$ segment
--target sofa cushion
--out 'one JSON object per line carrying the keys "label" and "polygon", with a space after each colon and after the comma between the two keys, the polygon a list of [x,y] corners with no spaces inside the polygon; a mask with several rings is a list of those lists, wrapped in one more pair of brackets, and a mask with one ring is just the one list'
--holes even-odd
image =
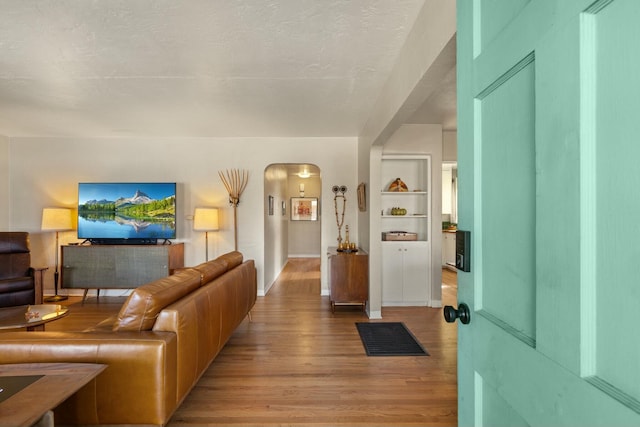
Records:
{"label": "sofa cushion", "polygon": [[220,256],[215,260],[222,261],[227,263],[227,271],[232,269],[239,265],[243,263],[243,253],[236,251],[231,252],[227,253]]}
{"label": "sofa cushion", "polygon": [[227,266],[227,262],[222,260],[218,259],[206,262],[192,268],[198,271],[201,276],[201,285],[209,282],[220,276],[226,272],[228,268]]}
{"label": "sofa cushion", "polygon": [[135,289],[123,305],[113,326],[113,331],[146,331],[151,330],[159,313],[162,309],[196,289],[200,286],[200,273],[192,268],[179,271],[175,274],[141,286]]}

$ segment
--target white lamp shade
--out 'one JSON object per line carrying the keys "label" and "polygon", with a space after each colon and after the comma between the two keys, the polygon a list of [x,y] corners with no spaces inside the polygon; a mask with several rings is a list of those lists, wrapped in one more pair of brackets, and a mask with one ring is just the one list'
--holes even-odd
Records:
{"label": "white lamp shade", "polygon": [[199,231],[215,231],[219,229],[218,212],[218,208],[196,208],[194,215],[194,230]]}
{"label": "white lamp shade", "polygon": [[59,231],[72,230],[73,228],[71,209],[65,208],[44,208],[42,214],[42,219],[41,230],[50,230]]}

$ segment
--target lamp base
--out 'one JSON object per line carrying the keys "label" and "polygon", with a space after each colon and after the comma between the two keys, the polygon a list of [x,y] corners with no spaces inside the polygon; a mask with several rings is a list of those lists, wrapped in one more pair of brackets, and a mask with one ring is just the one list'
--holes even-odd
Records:
{"label": "lamp base", "polygon": [[56,295],[52,296],[43,298],[44,302],[57,302],[65,300],[69,299],[67,298],[69,297],[62,295]]}

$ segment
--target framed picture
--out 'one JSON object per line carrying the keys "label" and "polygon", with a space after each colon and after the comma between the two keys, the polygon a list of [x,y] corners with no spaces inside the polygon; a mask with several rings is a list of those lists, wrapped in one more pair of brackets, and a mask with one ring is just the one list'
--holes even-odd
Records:
{"label": "framed picture", "polygon": [[274,197],[270,195],[268,197],[268,215],[272,216],[273,214],[274,216]]}
{"label": "framed picture", "polygon": [[290,207],[292,221],[316,221],[318,218],[318,198],[302,197],[292,197],[291,200],[291,209]]}

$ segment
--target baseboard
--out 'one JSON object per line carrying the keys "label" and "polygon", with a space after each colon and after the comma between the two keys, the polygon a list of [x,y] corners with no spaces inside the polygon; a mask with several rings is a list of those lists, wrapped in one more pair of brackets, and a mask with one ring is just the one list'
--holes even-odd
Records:
{"label": "baseboard", "polygon": [[369,310],[368,313],[369,320],[370,319],[382,319],[382,312],[379,310],[372,310],[374,311]]}

